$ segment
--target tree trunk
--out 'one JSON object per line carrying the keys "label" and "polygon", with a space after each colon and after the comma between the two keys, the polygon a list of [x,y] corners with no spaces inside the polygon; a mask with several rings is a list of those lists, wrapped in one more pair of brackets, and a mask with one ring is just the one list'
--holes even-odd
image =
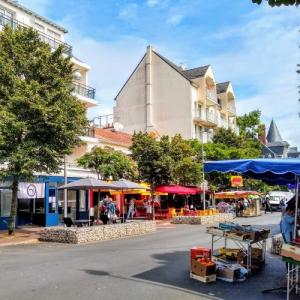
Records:
{"label": "tree trunk", "polygon": [[8,226],[8,234],[10,235],[14,234],[16,226],[16,219],[17,201],[18,189],[19,179],[17,176],[13,176],[12,189],[12,200],[11,205],[10,218]]}

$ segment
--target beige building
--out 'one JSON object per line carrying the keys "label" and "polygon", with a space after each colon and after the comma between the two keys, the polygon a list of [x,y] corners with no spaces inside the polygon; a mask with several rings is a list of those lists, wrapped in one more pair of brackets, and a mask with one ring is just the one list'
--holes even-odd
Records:
{"label": "beige building", "polygon": [[119,92],[115,98],[116,102],[114,109],[114,122],[122,123],[125,132],[132,133],[135,131],[150,132],[154,132],[160,135],[168,135],[173,136],[179,132],[185,139],[198,139],[207,142],[211,139],[216,129],[221,127],[230,128],[237,132],[236,119],[236,101],[231,82],[217,83],[211,66],[209,65],[192,69],[185,69],[184,66],[177,66],[154,50],[151,46],[147,46],[147,51]]}

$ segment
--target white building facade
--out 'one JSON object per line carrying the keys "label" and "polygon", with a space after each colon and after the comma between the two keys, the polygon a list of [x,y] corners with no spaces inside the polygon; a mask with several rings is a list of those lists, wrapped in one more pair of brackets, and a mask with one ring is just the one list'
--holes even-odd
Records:
{"label": "white building facade", "polygon": [[215,79],[211,66],[206,66],[187,70],[182,67],[176,65],[158,53],[149,45],[146,53],[115,98],[116,102],[114,109],[114,121],[123,124],[125,133],[133,133],[134,131],[153,132],[159,136],[164,135],[173,136],[179,132],[186,139],[198,139],[205,142],[210,141],[216,128],[225,127],[237,132],[236,119],[236,104],[235,97],[232,86],[230,82],[226,82],[218,84]]}

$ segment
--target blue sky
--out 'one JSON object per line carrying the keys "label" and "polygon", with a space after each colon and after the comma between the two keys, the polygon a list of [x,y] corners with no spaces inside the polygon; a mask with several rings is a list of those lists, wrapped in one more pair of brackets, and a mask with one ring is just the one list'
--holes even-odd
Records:
{"label": "blue sky", "polygon": [[300,78],[296,73],[296,64],[300,63],[299,32],[300,9],[292,7],[271,8],[266,5],[259,6],[252,4],[250,0],[159,0],[142,0],[136,1],[114,0],[79,0],[75,1],[61,0],[19,0],[20,3],[66,27],[69,31],[67,41],[73,45],[75,56],[88,63],[92,68],[89,75],[90,86],[96,87],[99,107],[90,112],[89,116],[110,113],[114,104],[114,97],[144,53],[147,45],[151,44],[156,50],[176,63],[184,63],[188,68],[211,64],[218,82],[231,80],[237,97],[237,108],[240,115],[254,109],[260,109],[267,126],[272,118],[274,118],[284,138],[292,144],[300,145],[299,111],[297,87],[300,83]]}

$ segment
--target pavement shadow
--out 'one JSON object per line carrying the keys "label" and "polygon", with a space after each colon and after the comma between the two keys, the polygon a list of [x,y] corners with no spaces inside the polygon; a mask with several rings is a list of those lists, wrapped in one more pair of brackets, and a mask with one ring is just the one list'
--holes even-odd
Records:
{"label": "pavement shadow", "polygon": [[189,278],[189,251],[176,251],[163,254],[157,254],[152,256],[156,259],[160,261],[160,266],[134,276],[134,278],[141,279],[144,281],[149,281],[171,286],[195,293],[207,296],[207,298],[214,298],[227,300],[238,299],[281,299],[285,296],[283,291],[274,292],[266,294],[262,294],[262,290],[279,287],[281,282],[285,275],[285,266],[278,257],[270,256],[266,265],[260,272],[252,276],[242,283],[230,283],[218,280],[216,282],[205,284]]}

